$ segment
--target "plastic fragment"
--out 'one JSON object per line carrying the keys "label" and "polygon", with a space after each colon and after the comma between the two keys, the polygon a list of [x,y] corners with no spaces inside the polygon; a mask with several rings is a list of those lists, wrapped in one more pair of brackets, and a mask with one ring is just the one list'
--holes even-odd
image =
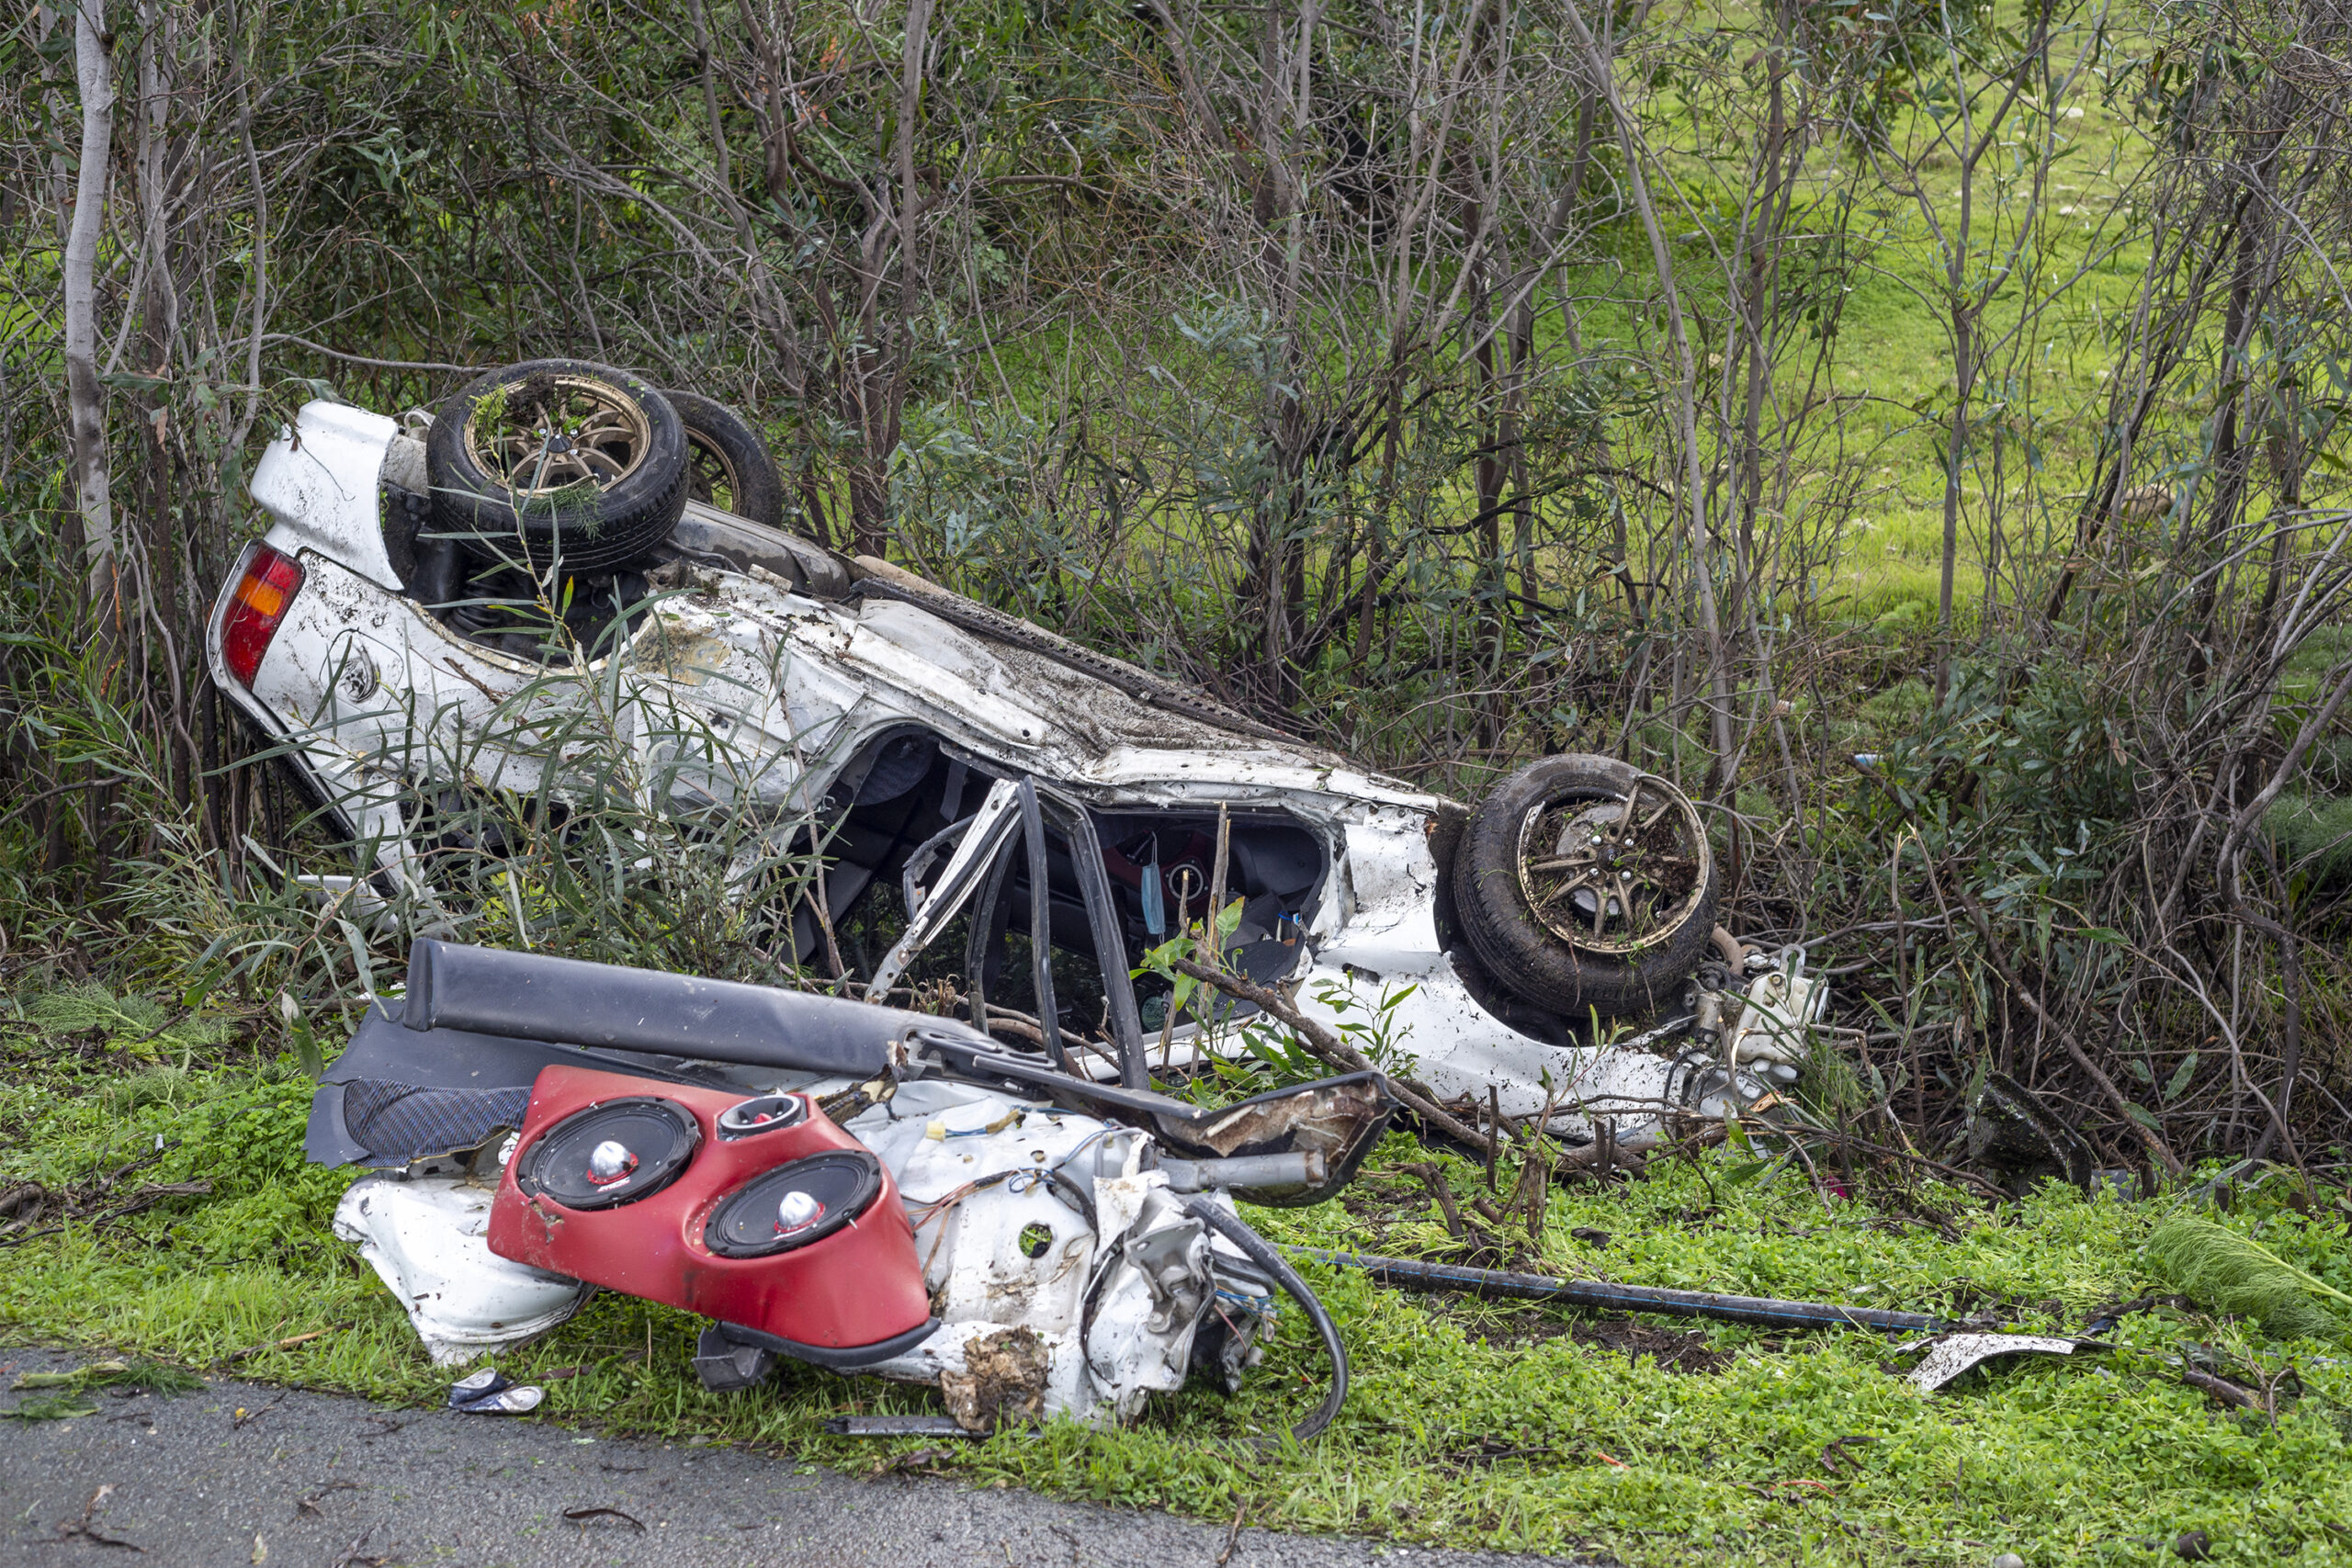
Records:
{"label": "plastic fragment", "polygon": [[463,1413],[492,1416],[526,1414],[536,1409],[545,1399],[545,1390],[534,1385],[514,1385],[456,1407]]}
{"label": "plastic fragment", "polygon": [[512,1386],[511,1381],[494,1367],[484,1367],[452,1383],[447,1393],[447,1405],[453,1409],[463,1408],[478,1401],[497,1393]]}

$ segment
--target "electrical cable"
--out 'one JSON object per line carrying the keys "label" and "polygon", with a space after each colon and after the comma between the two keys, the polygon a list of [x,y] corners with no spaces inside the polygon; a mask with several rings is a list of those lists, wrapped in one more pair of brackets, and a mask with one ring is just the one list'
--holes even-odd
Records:
{"label": "electrical cable", "polygon": [[1242,1220],[1216,1205],[1207,1194],[1185,1198],[1184,1211],[1232,1243],[1304,1308],[1320,1337],[1330,1359],[1332,1373],[1326,1395],[1315,1410],[1291,1428],[1293,1437],[1303,1444],[1322,1433],[1337,1416],[1346,1397],[1349,1377],[1348,1357],[1337,1327],[1327,1310],[1285,1258]]}

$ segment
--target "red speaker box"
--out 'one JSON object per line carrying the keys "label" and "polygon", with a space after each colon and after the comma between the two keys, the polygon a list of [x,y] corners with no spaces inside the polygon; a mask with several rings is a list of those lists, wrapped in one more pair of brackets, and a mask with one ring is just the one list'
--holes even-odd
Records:
{"label": "red speaker box", "polygon": [[918,1343],[933,1324],[911,1230],[887,1168],[803,1095],[754,1097],[563,1066],[541,1070],[493,1204],[487,1243],[497,1256],[707,1316],[782,1342],[770,1348],[834,1367],[883,1359]]}

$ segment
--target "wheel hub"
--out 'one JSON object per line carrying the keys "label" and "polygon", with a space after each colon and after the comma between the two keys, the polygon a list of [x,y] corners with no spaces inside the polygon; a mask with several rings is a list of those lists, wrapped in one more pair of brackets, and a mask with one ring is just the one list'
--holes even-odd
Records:
{"label": "wheel hub", "polygon": [[1583,797],[1543,802],[1527,813],[1520,837],[1517,871],[1527,905],[1548,930],[1578,950],[1612,955],[1634,953],[1675,929],[1704,892],[1704,833],[1694,807],[1667,781],[1644,773],[1623,798]]}
{"label": "wheel hub", "polygon": [[484,472],[498,476],[518,500],[553,495],[583,485],[607,491],[644,463],[651,446],[651,424],[641,407],[621,389],[586,376],[536,376],[503,389],[503,396],[482,399],[467,419],[465,443]]}

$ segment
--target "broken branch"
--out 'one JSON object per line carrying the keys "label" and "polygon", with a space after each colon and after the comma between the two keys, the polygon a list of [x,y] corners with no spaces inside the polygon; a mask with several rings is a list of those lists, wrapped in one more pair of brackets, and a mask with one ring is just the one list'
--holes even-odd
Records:
{"label": "broken branch", "polygon": [[2251,1391],[2233,1382],[2188,1366],[2180,1371],[2183,1382],[2206,1393],[2211,1397],[2227,1405],[2256,1412],[2266,1412],[2266,1402]]}
{"label": "broken branch", "polygon": [[[1931,885],[1949,885],[1975,929],[1987,960],[2009,991],[2022,1000],[2039,1022],[2055,1035],[2071,1060],[2098,1086],[2110,1104],[2167,1172],[2177,1175],[2185,1168],[2161,1134],[2132,1113],[2140,1109],[2127,1099],[2110,1077],[2093,1061],[2069,1029],[2046,1010],[2036,989],[2028,987],[2010,964],[1995,936],[1986,912],[1962,876],[1946,876],[1939,862],[1928,860]],[[1874,768],[1864,767],[1860,770],[1874,782],[1926,844],[1924,827],[1891,781]]]}
{"label": "broken branch", "polygon": [[[1322,1024],[1308,1018],[1275,990],[1179,955],[1170,961],[1178,972],[1240,1000],[1249,1001],[1290,1029],[1306,1049],[1326,1064],[1351,1072],[1374,1071],[1374,1064]],[[1483,1148],[1485,1140],[1472,1128],[1443,1110],[1425,1094],[1390,1078],[1390,1092],[1425,1123],[1466,1149]]]}
{"label": "broken branch", "polygon": [[1436,1165],[1427,1162],[1419,1162],[1399,1168],[1418,1177],[1428,1189],[1442,1212],[1449,1235],[1457,1241],[1467,1239],[1467,1233],[1460,1208],[1442,1171]]}

